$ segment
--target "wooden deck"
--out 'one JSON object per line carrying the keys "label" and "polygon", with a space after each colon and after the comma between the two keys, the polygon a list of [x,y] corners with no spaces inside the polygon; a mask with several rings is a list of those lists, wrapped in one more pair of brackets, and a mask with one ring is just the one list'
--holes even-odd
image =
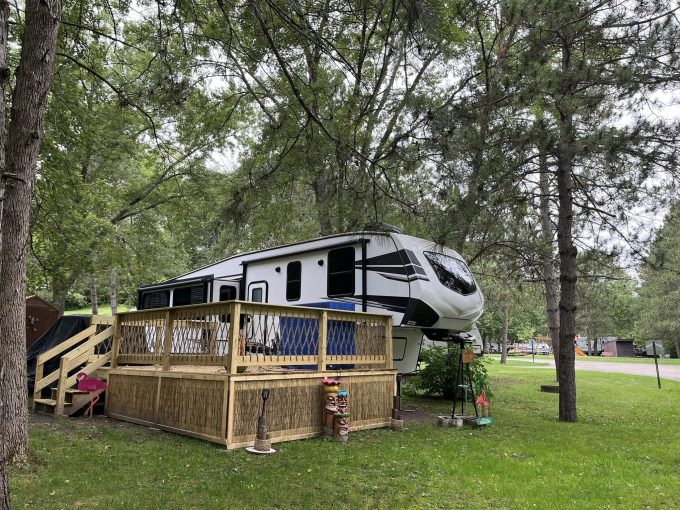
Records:
{"label": "wooden deck", "polygon": [[[75,390],[77,372],[83,372],[107,378],[106,413],[112,417],[222,444],[230,449],[254,444],[263,388],[270,389],[267,411],[270,438],[275,442],[316,436],[322,434],[323,378],[332,377],[342,381],[341,388],[349,390],[351,430],[389,426],[392,402],[396,389],[396,372],[392,366],[391,316],[343,311],[232,301],[143,311],[123,312],[112,318],[94,317],[89,328],[38,357],[34,403],[37,411],[58,415],[72,415],[89,401],[89,395]],[[47,375],[43,374],[45,363],[57,356],[60,360],[59,369]],[[42,394],[49,391],[49,399]]]}
{"label": "wooden deck", "polygon": [[[89,395],[76,390],[76,373],[81,372],[107,379],[106,412],[111,417],[154,427],[222,444],[230,449],[253,445],[261,403],[261,394],[264,387],[270,390],[267,410],[270,438],[275,442],[320,435],[323,400],[321,380],[326,377],[340,378],[343,388],[350,391],[351,430],[389,426],[392,401],[396,388],[396,372],[392,366],[391,317],[382,315],[247,302],[232,301],[181,307],[119,313],[115,318],[94,317],[90,327],[38,357],[34,404],[36,411],[58,415],[72,415],[89,402]],[[54,358],[60,359],[59,369],[44,375],[45,363]]]}

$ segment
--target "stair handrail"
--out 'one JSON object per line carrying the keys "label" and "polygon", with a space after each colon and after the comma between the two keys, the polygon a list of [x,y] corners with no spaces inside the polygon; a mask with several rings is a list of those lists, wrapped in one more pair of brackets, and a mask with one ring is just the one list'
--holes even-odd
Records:
{"label": "stair handrail", "polygon": [[72,359],[79,357],[83,354],[87,353],[109,338],[113,336],[113,326],[109,326],[109,327],[97,334],[91,337],[91,338],[68,353],[67,356]]}
{"label": "stair handrail", "polygon": [[44,367],[45,363],[86,339],[96,333],[97,325],[92,325],[87,328],[54,347],[38,355],[36,362],[36,367],[34,385],[34,398],[40,398],[41,391],[50,384],[58,379],[58,370],[53,372],[44,378]]}
{"label": "stair handrail", "polygon": [[[76,349],[61,357],[58,373],[58,380],[56,405],[55,410],[55,415],[62,415],[66,398],[66,391],[77,384],[76,374],[69,377],[69,372],[83,363],[87,361],[90,351],[105,341],[113,335],[114,327],[110,325],[107,329],[95,335]],[[80,371],[89,375],[104,365],[111,360],[111,350],[110,350],[93,362],[83,367]]]}
{"label": "stair handrail", "polygon": [[[113,336],[114,327],[110,326],[97,334],[98,326],[103,324],[97,322],[37,357],[34,390],[34,401],[40,397],[44,388],[57,381],[57,393],[55,414],[59,415],[63,414],[66,391],[77,383],[75,375],[69,377],[69,372],[80,365],[87,362],[92,351]],[[88,365],[81,370],[89,375],[106,364],[112,359],[110,350]],[[44,367],[45,363],[61,354],[59,368],[44,377]],[[71,352],[62,353],[77,345]]]}

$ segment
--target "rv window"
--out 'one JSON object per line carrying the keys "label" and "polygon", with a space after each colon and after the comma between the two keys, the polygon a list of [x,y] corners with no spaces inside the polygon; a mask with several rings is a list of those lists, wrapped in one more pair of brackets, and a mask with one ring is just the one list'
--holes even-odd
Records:
{"label": "rv window", "polygon": [[189,287],[176,288],[173,292],[173,307],[201,303],[205,303],[204,287],[202,284]]}
{"label": "rv window", "polygon": [[229,301],[237,299],[237,291],[236,287],[229,285],[221,285],[219,293],[219,301]]}
{"label": "rv window", "polygon": [[251,297],[251,301],[254,302],[262,302],[262,288],[255,288],[252,290]]}
{"label": "rv window", "polygon": [[476,283],[466,264],[463,261],[450,256],[439,253],[431,252],[424,252],[425,255],[440,281],[445,286],[450,289],[463,295],[471,294],[477,290]]}
{"label": "rv window", "polygon": [[355,251],[353,247],[348,247],[329,251],[328,257],[328,282],[327,293],[328,297],[353,295],[355,288],[354,268],[355,262]]}
{"label": "rv window", "polygon": [[301,262],[298,261],[288,263],[287,268],[287,276],[286,297],[287,301],[296,301],[300,299],[301,293]]}
{"label": "rv window", "polygon": [[169,306],[169,290],[163,290],[165,291],[149,292],[143,293],[142,298],[141,309],[160,308]]}

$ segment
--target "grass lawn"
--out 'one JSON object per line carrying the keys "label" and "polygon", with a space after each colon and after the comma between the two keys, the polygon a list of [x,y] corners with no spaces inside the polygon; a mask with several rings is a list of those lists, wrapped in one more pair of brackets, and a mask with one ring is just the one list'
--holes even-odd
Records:
{"label": "grass lawn", "polygon": [[[580,422],[567,424],[556,421],[557,395],[538,392],[538,385],[552,381],[553,371],[489,365],[496,396],[492,408],[496,423],[482,430],[439,429],[427,423],[410,423],[406,431],[375,430],[351,433],[349,445],[345,446],[316,439],[279,444],[274,456],[254,457],[242,450],[226,453],[214,444],[100,418],[48,419],[32,424],[30,464],[10,473],[15,508],[58,509],[307,509],[330,508],[357,509],[492,509],[676,509],[680,507],[680,384],[667,381],[659,391],[653,379],[626,375],[577,372]],[[404,402],[404,408],[445,412],[451,405],[447,402],[413,398]]]}
{"label": "grass lawn", "polygon": [[[545,365],[547,361],[543,360],[539,360],[537,356],[536,363],[532,362],[530,355],[528,358],[524,358],[508,357],[507,361],[507,365],[518,366],[540,366],[541,364]],[[485,362],[489,365],[500,365],[500,356],[495,356],[485,355],[484,358]]]}
{"label": "grass lawn", "polygon": [[[620,363],[629,363],[654,364],[654,359],[650,357],[648,358],[639,357],[634,358],[624,357],[585,356],[583,357],[577,356],[575,357],[576,362],[585,361],[590,361]],[[680,365],[680,359],[670,358],[659,358],[658,360],[659,364],[676,365]],[[532,356],[530,355],[518,356],[508,356],[508,362],[521,360],[530,364]],[[543,362],[548,362],[554,360],[553,355],[535,355],[536,363]],[[496,360],[500,360],[500,355],[493,354],[495,355],[486,355],[487,358]]]}
{"label": "grass lawn", "polygon": [[[86,308],[79,309],[73,310],[68,310],[64,312],[64,315],[92,315],[92,310],[90,306]],[[99,315],[110,316],[112,315],[111,306],[109,305],[103,305],[98,307]],[[130,307],[123,305],[118,305],[118,311],[121,312],[128,311]]]}

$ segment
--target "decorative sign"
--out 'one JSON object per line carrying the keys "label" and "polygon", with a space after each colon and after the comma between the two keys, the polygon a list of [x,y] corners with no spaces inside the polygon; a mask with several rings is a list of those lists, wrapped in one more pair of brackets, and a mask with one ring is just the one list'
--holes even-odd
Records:
{"label": "decorative sign", "polygon": [[491,417],[480,417],[475,420],[476,425],[479,426],[488,425],[493,423],[493,418]]}
{"label": "decorative sign", "polygon": [[474,351],[471,349],[465,348],[467,349],[463,349],[462,354],[462,360],[464,364],[466,364],[471,363],[474,359]]}

